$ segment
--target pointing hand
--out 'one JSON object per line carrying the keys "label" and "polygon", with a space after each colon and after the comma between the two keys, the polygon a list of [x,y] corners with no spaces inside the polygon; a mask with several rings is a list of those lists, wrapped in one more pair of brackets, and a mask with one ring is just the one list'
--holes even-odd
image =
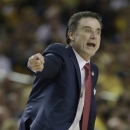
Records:
{"label": "pointing hand", "polygon": [[34,72],[42,71],[44,67],[44,57],[39,53],[38,53],[34,55],[29,58],[28,65]]}

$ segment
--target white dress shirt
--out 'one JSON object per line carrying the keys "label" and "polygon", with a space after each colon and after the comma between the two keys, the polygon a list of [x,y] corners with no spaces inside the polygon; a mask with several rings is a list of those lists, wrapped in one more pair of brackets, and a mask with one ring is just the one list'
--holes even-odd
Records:
{"label": "white dress shirt", "polygon": [[90,60],[87,62],[73,49],[77,59],[79,65],[81,76],[81,90],[80,97],[77,109],[76,115],[74,121],[69,129],[70,130],[80,130],[79,123],[80,122],[83,110],[84,103],[85,91],[85,72],[84,65],[87,63],[90,63]]}

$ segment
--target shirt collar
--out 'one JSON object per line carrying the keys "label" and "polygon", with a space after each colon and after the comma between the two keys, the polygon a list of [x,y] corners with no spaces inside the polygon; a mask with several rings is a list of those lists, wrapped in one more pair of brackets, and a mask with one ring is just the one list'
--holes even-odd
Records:
{"label": "shirt collar", "polygon": [[86,62],[76,51],[72,48],[74,52],[78,62],[80,69],[81,70],[82,70],[85,64],[88,63],[90,64],[90,60],[89,60]]}

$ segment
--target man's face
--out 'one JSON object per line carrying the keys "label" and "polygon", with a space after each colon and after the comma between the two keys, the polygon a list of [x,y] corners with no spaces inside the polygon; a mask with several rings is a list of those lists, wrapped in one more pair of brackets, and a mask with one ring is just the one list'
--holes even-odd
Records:
{"label": "man's face", "polygon": [[98,49],[100,45],[101,33],[101,26],[98,20],[94,18],[89,17],[87,18],[82,18],[79,22],[78,27],[77,25],[77,30],[75,32],[69,31],[68,34],[71,40],[71,43],[70,44],[81,57],[87,61],[93,56]]}

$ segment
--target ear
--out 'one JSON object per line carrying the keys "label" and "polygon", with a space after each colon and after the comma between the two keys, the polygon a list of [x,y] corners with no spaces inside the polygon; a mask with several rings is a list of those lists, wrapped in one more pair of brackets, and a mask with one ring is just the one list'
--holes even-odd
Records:
{"label": "ear", "polygon": [[70,30],[68,31],[68,35],[71,41],[72,40],[73,42],[74,38],[74,32]]}

